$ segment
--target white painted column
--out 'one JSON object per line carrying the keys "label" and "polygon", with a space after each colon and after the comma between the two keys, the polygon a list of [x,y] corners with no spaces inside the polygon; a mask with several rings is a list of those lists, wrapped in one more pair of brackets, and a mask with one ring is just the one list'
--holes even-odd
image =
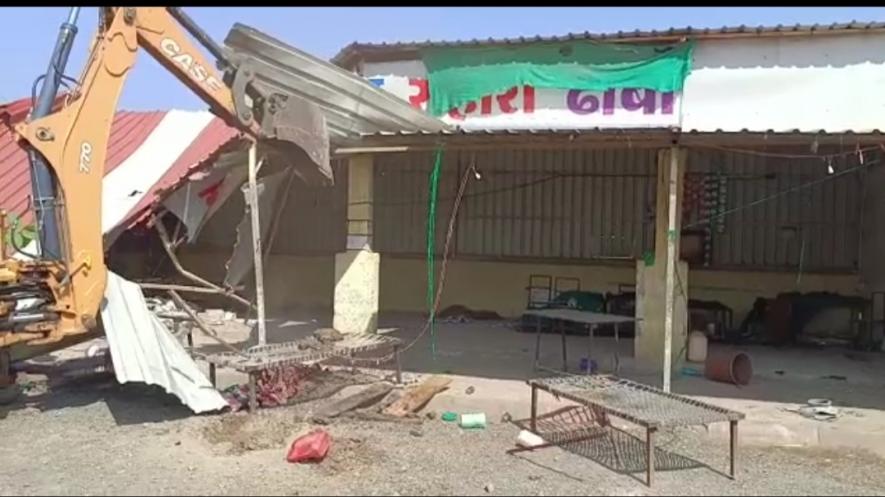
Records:
{"label": "white painted column", "polygon": [[351,156],[348,165],[347,243],[345,252],[335,254],[335,278],[333,327],[341,333],[373,333],[377,331],[377,319],[379,301],[380,254],[372,250],[373,230],[374,175],[373,156],[368,154]]}
{"label": "white painted column", "polygon": [[685,358],[685,343],[687,335],[687,301],[688,269],[687,264],[679,259],[680,247],[682,191],[686,156],[685,151],[675,147],[660,151],[658,156],[657,195],[655,233],[655,247],[653,260],[648,264],[644,260],[637,261],[637,316],[641,321],[634,342],[634,354],[638,368],[646,372],[660,374],[663,388],[669,391],[671,370],[680,367]]}

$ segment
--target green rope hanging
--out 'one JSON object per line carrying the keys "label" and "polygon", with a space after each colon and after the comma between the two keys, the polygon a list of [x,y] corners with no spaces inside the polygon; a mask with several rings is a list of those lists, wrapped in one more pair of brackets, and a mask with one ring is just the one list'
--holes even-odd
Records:
{"label": "green rope hanging", "polygon": [[431,342],[431,351],[432,359],[436,361],[435,304],[435,245],[437,197],[443,153],[442,148],[438,148],[435,155],[435,162],[429,178],[429,192],[427,218],[426,254],[427,266],[427,303],[429,314],[429,322]]}

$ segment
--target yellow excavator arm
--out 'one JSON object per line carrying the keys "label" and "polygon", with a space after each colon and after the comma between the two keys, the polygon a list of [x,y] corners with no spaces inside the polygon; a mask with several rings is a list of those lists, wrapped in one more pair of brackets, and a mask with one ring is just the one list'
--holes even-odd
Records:
{"label": "yellow excavator arm", "polygon": [[[62,108],[19,125],[15,128],[32,156],[32,182],[36,181],[34,201],[41,247],[41,257],[27,260],[15,259],[0,250],[0,378],[9,363],[75,343],[95,335],[107,277],[101,221],[102,184],[110,131],[121,91],[141,47],[210,106],[211,111],[269,150],[276,150],[275,156],[304,159],[291,162],[300,176],[309,183],[331,183],[332,177],[328,154],[328,137],[322,115],[316,106],[293,96],[263,93],[254,83],[256,75],[251,63],[217,46],[181,9],[169,7],[110,7],[101,9],[100,25],[82,75]],[[217,58],[218,71],[190,41],[186,31]],[[45,164],[53,182],[49,189],[35,174],[36,164]],[[54,54],[50,69],[59,72]]]}

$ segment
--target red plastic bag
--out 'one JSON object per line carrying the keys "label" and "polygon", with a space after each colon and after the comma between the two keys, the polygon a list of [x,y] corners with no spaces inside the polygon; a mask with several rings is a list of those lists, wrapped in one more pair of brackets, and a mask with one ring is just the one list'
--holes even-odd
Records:
{"label": "red plastic bag", "polygon": [[287,461],[291,463],[299,463],[315,461],[318,462],[323,460],[326,456],[331,445],[331,436],[324,429],[317,429],[312,432],[294,440],[287,455]]}

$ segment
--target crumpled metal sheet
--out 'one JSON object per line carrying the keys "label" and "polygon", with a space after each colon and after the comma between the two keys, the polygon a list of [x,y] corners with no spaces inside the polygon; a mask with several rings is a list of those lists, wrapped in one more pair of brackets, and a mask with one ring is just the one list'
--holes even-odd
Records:
{"label": "crumpled metal sheet", "polygon": [[226,400],[212,385],[178,341],[154,314],[150,312],[140,287],[112,272],[108,272],[106,298],[102,308],[102,319],[114,366],[116,377],[119,383],[141,382],[162,387],[165,391],[176,396],[195,413],[218,411],[228,406]]}
{"label": "crumpled metal sheet", "polygon": [[334,144],[359,139],[361,134],[385,131],[420,130],[435,132],[451,127],[438,119],[412,107],[406,102],[383,90],[377,88],[366,80],[287,44],[251,27],[236,23],[227,36],[224,43],[233,53],[247,61],[255,68],[256,84],[266,90],[296,97],[312,102],[321,108]]}
{"label": "crumpled metal sheet", "polygon": [[[223,284],[229,288],[233,288],[240,284],[254,266],[254,257],[252,243],[252,230],[249,200],[250,188],[249,183],[242,183],[241,188],[246,200],[243,218],[237,228],[237,239],[231,257],[226,263],[226,276]],[[266,249],[265,243],[271,226],[277,197],[286,184],[286,177],[291,173],[285,170],[274,174],[263,177],[257,180],[257,190],[259,214],[260,237],[262,241],[262,248]]]}
{"label": "crumpled metal sheet", "polygon": [[187,239],[189,243],[193,243],[207,222],[247,178],[247,170],[244,166],[246,160],[244,152],[233,152],[221,156],[211,170],[191,178],[171,194],[163,201],[163,205],[181,221],[187,229]]}

